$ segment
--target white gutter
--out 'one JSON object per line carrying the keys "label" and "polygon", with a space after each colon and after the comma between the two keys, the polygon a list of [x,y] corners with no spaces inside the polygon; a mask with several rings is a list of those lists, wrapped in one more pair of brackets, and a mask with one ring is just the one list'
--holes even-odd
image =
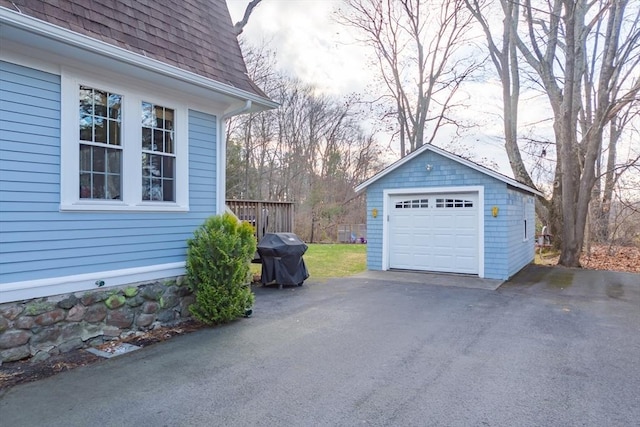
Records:
{"label": "white gutter", "polygon": [[216,81],[145,56],[93,38],[72,31],[20,13],[15,12],[4,7],[0,7],[0,24],[9,26],[59,42],[118,61],[204,88],[238,99],[250,100],[261,106],[268,108],[278,108],[278,103],[250,92]]}
{"label": "white gutter", "polygon": [[216,206],[217,214],[223,214],[226,210],[226,153],[227,149],[226,132],[226,120],[234,116],[249,112],[252,106],[252,101],[247,99],[243,106],[225,113],[221,116],[218,122],[219,134],[218,140],[220,141],[218,146],[217,161],[217,171]]}
{"label": "white gutter", "polygon": [[250,110],[252,106],[252,101],[248,99],[245,102],[244,106],[226,113],[222,116],[222,120],[225,120],[233,116],[239,115],[244,113]]}

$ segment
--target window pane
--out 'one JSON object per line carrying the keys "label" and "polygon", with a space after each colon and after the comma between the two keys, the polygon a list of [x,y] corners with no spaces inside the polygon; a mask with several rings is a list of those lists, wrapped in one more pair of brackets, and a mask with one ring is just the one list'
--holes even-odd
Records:
{"label": "window pane", "polygon": [[152,155],[150,157],[151,162],[150,163],[150,171],[152,176],[157,177],[162,177],[162,156]]}
{"label": "window pane", "polygon": [[155,151],[164,152],[163,135],[163,131],[158,129],[154,129],[153,134],[153,151]]}
{"label": "window pane", "polygon": [[153,127],[155,120],[154,116],[153,115],[153,108],[152,104],[144,102],[142,104],[142,125],[148,127]]}
{"label": "window pane", "polygon": [[105,175],[101,174],[93,174],[92,179],[93,179],[92,194],[92,198],[97,199],[105,199]]}
{"label": "window pane", "polygon": [[107,192],[106,197],[107,199],[120,200],[121,198],[121,182],[120,175],[107,175]]}
{"label": "window pane", "polygon": [[151,200],[157,201],[161,201],[163,200],[162,191],[162,180],[157,178],[153,178],[151,181]]}
{"label": "window pane", "polygon": [[112,119],[120,120],[121,116],[121,112],[122,96],[115,94],[109,94],[108,105],[109,110],[108,111],[108,117]]}
{"label": "window pane", "polygon": [[164,126],[164,108],[160,106],[155,106],[154,109],[154,114],[155,122],[152,126],[156,127],[157,128],[163,128]]}
{"label": "window pane", "polygon": [[87,145],[81,144],[80,147],[80,159],[79,168],[81,172],[87,171],[91,171],[91,161],[92,147]]}
{"label": "window pane", "polygon": [[91,174],[89,173],[81,173],[80,176],[80,198],[91,198]]}
{"label": "window pane", "polygon": [[107,93],[103,91],[97,90],[94,89],[94,115],[103,117],[107,117]]}
{"label": "window pane", "polygon": [[174,181],[172,180],[163,180],[163,200],[166,201],[175,201],[174,194]]}
{"label": "window pane", "polygon": [[95,142],[106,143],[107,141],[107,133],[106,124],[104,119],[100,117],[95,117],[94,122]]}
{"label": "window pane", "polygon": [[90,88],[84,86],[80,86],[79,96],[80,112],[81,115],[93,115],[93,90]]}
{"label": "window pane", "polygon": [[113,120],[109,120],[108,123],[109,127],[108,132],[108,144],[113,145],[121,145],[120,136],[121,129],[120,122]]}
{"label": "window pane", "polygon": [[92,147],[93,151],[93,166],[92,170],[95,172],[105,172],[105,148],[99,147]]}
{"label": "window pane", "polygon": [[165,152],[168,153],[174,154],[173,133],[174,132],[166,132],[165,135]]}
{"label": "window pane", "polygon": [[108,173],[121,175],[121,155],[122,151],[118,149],[107,149],[107,171]]}
{"label": "window pane", "polygon": [[142,106],[142,178],[142,186],[143,200],[156,201],[175,201],[175,168],[176,163],[174,154],[175,148],[173,131],[175,114],[174,110],[143,101]]}
{"label": "window pane", "polygon": [[93,141],[93,135],[92,131],[93,123],[92,116],[86,115],[81,115],[80,118],[79,129],[80,127],[80,140],[87,141]]}
{"label": "window pane", "polygon": [[149,128],[144,128],[143,126],[142,131],[142,149],[145,150],[152,150],[152,130]]}
{"label": "window pane", "polygon": [[164,128],[168,130],[173,130],[174,116],[174,110],[170,109],[165,109],[164,124]]}
{"label": "window pane", "polygon": [[151,190],[150,192],[151,184],[150,179],[146,178],[142,178],[142,196],[143,200],[151,200]]}
{"label": "window pane", "polygon": [[80,179],[79,198],[84,199],[121,199],[122,171],[122,150],[120,149],[122,128],[121,123],[122,96],[86,86],[79,86],[79,139],[89,143],[81,143],[79,149],[79,167]]}
{"label": "window pane", "polygon": [[174,178],[175,174],[174,166],[175,164],[175,158],[166,156],[163,156],[163,177],[168,178]]}

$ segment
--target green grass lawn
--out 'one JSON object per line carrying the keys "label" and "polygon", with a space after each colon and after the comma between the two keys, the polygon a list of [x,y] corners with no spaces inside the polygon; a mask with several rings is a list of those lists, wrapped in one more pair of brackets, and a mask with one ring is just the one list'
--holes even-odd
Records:
{"label": "green grass lawn", "polygon": [[[366,270],[366,245],[362,244],[308,244],[308,249],[303,257],[312,280],[321,280],[329,278],[349,276]],[[256,274],[260,274],[261,268],[260,264],[252,264],[252,272]]]}

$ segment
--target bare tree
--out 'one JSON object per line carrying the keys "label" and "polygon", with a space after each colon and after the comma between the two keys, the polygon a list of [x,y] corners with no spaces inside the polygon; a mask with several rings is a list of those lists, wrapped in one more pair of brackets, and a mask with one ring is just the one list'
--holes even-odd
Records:
{"label": "bare tree", "polygon": [[600,157],[604,129],[621,109],[635,100],[640,89],[640,79],[635,78],[633,71],[637,70],[640,48],[637,9],[630,21],[625,23],[628,1],[549,0],[547,11],[535,7],[530,0],[525,0],[523,6],[528,36],[527,43],[518,38],[518,46],[527,62],[535,71],[544,87],[553,111],[558,160],[555,198],[560,209],[556,214],[561,218],[561,254],[559,263],[568,266],[579,266],[579,258],[583,245],[589,205],[596,180],[596,161]]}
{"label": "bare tree", "polygon": [[365,134],[361,128],[357,97],[350,96],[343,99],[318,94],[314,88],[289,75],[276,71],[275,53],[264,47],[243,46],[250,76],[273,99],[281,103],[278,109],[234,118],[228,128],[227,197],[296,201],[296,231],[303,239],[313,241],[335,238],[337,225],[343,221],[364,222],[364,200],[353,193],[355,185],[380,168],[379,156],[380,151],[373,136]]}
{"label": "bare tree", "polygon": [[[513,122],[517,90],[513,80],[519,71],[514,69],[515,53],[513,49],[514,43],[530,68],[536,84],[543,88],[551,107],[557,159],[552,197],[549,206],[552,232],[557,236],[561,249],[560,265],[579,266],[579,258],[583,245],[590,203],[593,197],[594,185],[599,184],[603,139],[607,128],[611,129],[609,143],[609,165],[615,165],[616,146],[624,121],[620,119],[631,105],[638,102],[640,79],[637,74],[640,57],[639,7],[637,2],[630,7],[628,0],[524,0],[520,2],[500,0],[503,13],[502,50],[495,45],[481,0],[466,0],[467,5],[483,28],[488,41],[490,55],[501,77],[505,112],[505,136],[510,160],[516,159],[514,174],[521,180],[524,175],[514,152],[520,149],[513,139],[514,131]],[[522,32],[517,31],[520,18],[524,27]],[[613,182],[605,183],[608,192],[612,189]],[[505,67],[512,67],[509,75]],[[518,8],[523,14],[518,18]]]}
{"label": "bare tree", "polygon": [[478,61],[471,56],[462,54],[461,50],[468,39],[467,35],[472,18],[465,8],[464,0],[443,0],[436,3],[422,0],[345,0],[345,8],[338,11],[338,21],[359,31],[362,36],[362,42],[373,50],[385,90],[394,105],[390,110],[396,122],[402,156],[426,143],[431,143],[442,126],[454,123],[448,113],[453,98],[460,85],[478,66]]}
{"label": "bare tree", "polygon": [[612,236],[610,228],[612,218],[611,210],[617,184],[624,175],[630,172],[636,172],[640,163],[640,147],[636,147],[635,151],[631,151],[618,162],[618,144],[625,134],[628,141],[640,135],[640,129],[633,128],[633,121],[640,119],[640,104],[629,104],[628,108],[610,121],[607,148],[603,156],[606,155],[606,162],[597,162],[606,164],[595,167],[599,171],[603,171],[596,181],[591,221],[594,229],[592,235],[598,242],[607,242]]}
{"label": "bare tree", "polygon": [[517,31],[519,19],[519,3],[511,0],[499,0],[504,18],[502,22],[501,33],[498,39],[494,37],[488,17],[491,13],[486,13],[488,7],[492,7],[492,3],[480,0],[465,0],[465,4],[480,25],[486,37],[489,55],[501,81],[502,87],[503,111],[503,122],[505,141],[505,147],[514,177],[519,181],[531,187],[535,188],[533,181],[525,166],[518,143],[518,110],[520,94],[520,72],[517,51]]}
{"label": "bare tree", "polygon": [[255,8],[262,0],[251,0],[247,5],[245,11],[241,20],[234,24],[234,30],[237,36],[243,32],[244,28],[247,24],[250,17],[252,13]]}

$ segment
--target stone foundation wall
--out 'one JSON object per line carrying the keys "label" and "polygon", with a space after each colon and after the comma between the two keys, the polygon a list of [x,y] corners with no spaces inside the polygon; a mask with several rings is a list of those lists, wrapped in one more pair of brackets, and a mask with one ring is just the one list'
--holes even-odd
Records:
{"label": "stone foundation wall", "polygon": [[125,337],[139,331],[149,330],[158,326],[175,324],[191,318],[188,308],[194,301],[194,297],[186,284],[184,275],[160,282],[137,284],[125,287],[93,291],[0,304],[0,363],[30,358],[34,361],[44,360],[53,355],[77,349],[100,345],[107,341]]}

